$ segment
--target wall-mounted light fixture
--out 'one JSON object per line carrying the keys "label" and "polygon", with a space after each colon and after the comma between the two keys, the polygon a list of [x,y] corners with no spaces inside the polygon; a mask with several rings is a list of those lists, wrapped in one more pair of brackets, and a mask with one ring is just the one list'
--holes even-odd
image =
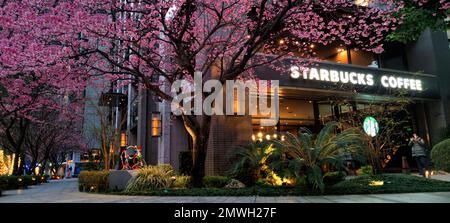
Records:
{"label": "wall-mounted light fixture", "polygon": [[127,145],[126,137],[126,133],[124,132],[122,132],[120,138],[120,147],[126,147]]}
{"label": "wall-mounted light fixture", "polygon": [[151,133],[152,137],[160,137],[161,135],[162,130],[161,121],[161,116],[160,112],[152,112],[151,121]]}

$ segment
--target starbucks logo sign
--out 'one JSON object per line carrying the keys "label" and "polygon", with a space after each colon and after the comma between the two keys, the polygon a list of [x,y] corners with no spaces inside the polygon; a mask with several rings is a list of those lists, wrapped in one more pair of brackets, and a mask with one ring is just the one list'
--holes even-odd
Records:
{"label": "starbucks logo sign", "polygon": [[372,137],[374,137],[378,134],[379,130],[379,125],[376,119],[370,116],[365,118],[363,124],[363,128],[366,134],[367,134]]}

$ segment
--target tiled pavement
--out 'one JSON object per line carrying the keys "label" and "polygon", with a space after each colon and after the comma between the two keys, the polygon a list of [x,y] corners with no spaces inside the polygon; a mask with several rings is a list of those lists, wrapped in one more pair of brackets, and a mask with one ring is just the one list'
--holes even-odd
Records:
{"label": "tiled pavement", "polygon": [[[84,193],[78,192],[76,179],[65,179],[67,180],[52,181],[49,183],[31,187],[25,190],[13,190],[3,191],[3,196],[0,197],[0,203],[101,203],[450,203],[450,192],[422,193],[392,194],[364,195],[323,196],[274,197],[261,197],[257,196],[245,197],[161,197],[155,196],[151,197],[145,196],[131,196],[107,195]],[[449,180],[446,176],[442,180]]]}

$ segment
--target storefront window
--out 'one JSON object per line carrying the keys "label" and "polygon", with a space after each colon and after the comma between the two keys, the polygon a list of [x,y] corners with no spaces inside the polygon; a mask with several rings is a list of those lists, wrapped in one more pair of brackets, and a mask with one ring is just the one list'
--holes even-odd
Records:
{"label": "storefront window", "polygon": [[380,114],[383,110],[383,107],[381,105],[377,104],[366,104],[358,103],[356,106],[358,111],[363,112],[370,112],[375,113],[380,112]]}
{"label": "storefront window", "polygon": [[322,124],[323,124],[327,122],[332,120],[334,112],[333,111],[333,106],[332,108],[331,104],[320,104],[318,105],[319,111],[319,118]]}
{"label": "storefront window", "polygon": [[345,64],[352,64],[360,66],[369,67],[373,67],[378,68],[379,66],[378,62],[377,57],[374,53],[366,51],[359,49],[350,49],[342,43],[334,43],[329,45],[311,44],[311,50],[314,56],[323,61],[326,61],[334,63]]}
{"label": "storefront window", "polygon": [[331,62],[343,64],[349,64],[347,50],[345,46],[345,45],[339,43],[335,43],[325,46],[318,44],[312,44],[313,48],[313,52],[317,58],[321,60]]}
{"label": "storefront window", "polygon": [[277,126],[260,126],[260,120],[264,116],[256,115],[252,116],[253,130],[252,139],[255,141],[261,141],[273,139],[277,138],[281,139],[280,137],[288,132],[296,134],[300,128],[305,127],[311,130],[314,125],[314,113],[313,102],[304,100],[288,99],[281,99],[279,109],[280,113],[280,117],[279,122]]}
{"label": "storefront window", "polygon": [[356,49],[353,49],[349,52],[351,52],[351,64],[368,67],[372,67],[377,68],[379,67],[376,55],[374,53],[366,51],[364,51]]}

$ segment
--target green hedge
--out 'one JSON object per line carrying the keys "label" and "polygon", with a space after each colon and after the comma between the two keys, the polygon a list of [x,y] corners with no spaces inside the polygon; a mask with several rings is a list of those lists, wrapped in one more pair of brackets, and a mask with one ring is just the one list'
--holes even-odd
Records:
{"label": "green hedge", "polygon": [[14,189],[25,188],[28,186],[35,185],[39,185],[39,184],[48,182],[49,176],[47,175],[40,176],[40,175],[35,176],[33,175],[27,175],[25,176],[0,176],[0,189],[2,188],[5,190],[10,189]]}
{"label": "green hedge", "polygon": [[39,176],[24,176],[25,185],[37,185],[41,184],[41,177]]}
{"label": "green hedge", "polygon": [[5,177],[0,176],[0,196],[2,195],[2,191],[7,189],[8,183],[8,182]]}
{"label": "green hedge", "polygon": [[340,171],[336,171],[334,172],[327,172],[323,177],[323,181],[326,186],[331,186],[336,184],[344,180],[346,175],[344,172]]}
{"label": "green hedge", "polygon": [[124,192],[113,193],[113,194],[128,195],[158,196],[289,196],[310,195],[314,195],[309,192],[295,187],[249,187],[245,188],[234,189],[216,188],[200,188],[178,189],[173,188],[148,190],[146,191],[128,192],[124,191]]}
{"label": "green hedge", "polygon": [[226,186],[231,180],[231,178],[224,176],[205,176],[203,179],[203,181],[204,187],[211,188],[222,188]]}
{"label": "green hedge", "polygon": [[370,165],[365,165],[367,166],[362,166],[361,168],[357,170],[357,175],[359,176],[368,175],[372,175],[374,174],[373,167]]}
{"label": "green hedge", "polygon": [[[343,181],[326,189],[326,194],[371,194],[394,193],[405,193],[428,192],[450,191],[450,182],[436,180],[404,174],[382,174],[373,176],[365,175]],[[373,181],[381,181],[385,184],[378,186],[372,186],[369,184]]]}
{"label": "green hedge", "polygon": [[447,139],[443,141],[434,146],[431,152],[431,157],[434,163],[436,168],[443,171],[450,172],[450,139]]}
{"label": "green hedge", "polygon": [[18,189],[27,188],[28,186],[35,185],[42,183],[41,176],[32,176],[28,175],[26,176],[0,176],[0,189],[5,190]]}
{"label": "green hedge", "polygon": [[79,191],[86,192],[104,192],[108,190],[109,185],[108,183],[110,171],[81,171],[79,175],[78,180]]}

